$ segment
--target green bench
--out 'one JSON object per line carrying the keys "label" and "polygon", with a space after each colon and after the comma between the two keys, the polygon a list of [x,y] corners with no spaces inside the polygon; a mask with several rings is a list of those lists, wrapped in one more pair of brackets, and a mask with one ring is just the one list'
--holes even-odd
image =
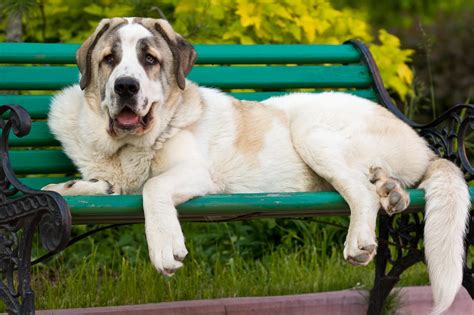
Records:
{"label": "green bench", "polygon": [[[62,151],[60,145],[49,132],[46,120],[52,92],[78,82],[78,70],[75,64],[75,53],[78,44],[0,43],[0,106],[2,137],[0,148],[2,170],[0,178],[0,265],[2,272],[0,294],[10,313],[34,313],[34,295],[29,283],[32,236],[38,227],[43,245],[52,252],[60,251],[68,244],[71,224],[143,223],[142,197],[134,195],[108,196],[70,196],[63,198],[54,193],[36,191],[47,184],[66,181],[78,176],[76,168]],[[367,48],[360,42],[350,41],[342,45],[195,45],[199,58],[188,78],[202,85],[220,88],[241,99],[259,100],[299,89],[316,92],[329,89],[341,90],[375,101],[385,106],[428,139],[436,151],[462,166],[468,180],[474,178],[474,172],[463,149],[464,135],[474,120],[474,108],[471,104],[457,106],[432,123],[422,126],[406,118],[392,102],[383,86],[376,66]],[[293,193],[215,195],[197,198],[178,207],[180,220],[218,221],[270,217],[293,217],[335,215],[349,215],[349,208],[337,192]],[[384,301],[404,270],[424,259],[421,243],[423,229],[422,210],[424,206],[424,191],[412,189],[410,193],[411,205],[406,213],[393,217],[381,215],[379,225],[379,247],[376,262],[376,279],[371,294],[368,314],[379,314]],[[474,297],[473,271],[466,266],[464,285]],[[473,245],[473,233],[471,229],[467,244]],[[470,187],[471,199],[474,199],[474,187]],[[395,244],[396,250],[389,250],[389,243]],[[447,120],[450,130],[442,126]],[[466,109],[468,114],[460,115]]]}

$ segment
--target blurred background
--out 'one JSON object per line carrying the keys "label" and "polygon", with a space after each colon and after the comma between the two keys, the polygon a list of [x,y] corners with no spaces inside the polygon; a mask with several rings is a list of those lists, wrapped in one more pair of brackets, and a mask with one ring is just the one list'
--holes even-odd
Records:
{"label": "blurred background", "polygon": [[[474,103],[474,0],[395,0],[391,1],[369,0],[181,0],[0,0],[0,41],[31,42],[83,42],[103,17],[126,16],[166,17],[177,31],[194,43],[233,43],[246,44],[279,43],[340,43],[355,37],[368,44],[377,61],[387,88],[405,114],[419,122],[428,122],[448,108],[459,103]],[[374,265],[355,269],[342,259],[342,249],[349,218],[326,218],[315,220],[272,219],[214,224],[186,223],[183,227],[190,253],[183,268],[173,278],[165,279],[156,272],[148,261],[143,225],[126,226],[103,232],[77,244],[48,262],[35,265],[33,278],[38,308],[56,308],[130,304],[217,297],[290,294],[372,287]],[[425,267],[419,263],[403,275],[400,285],[423,285],[428,283]],[[397,300],[396,295],[386,307],[387,314],[396,314]],[[73,235],[89,230],[92,226],[74,226]],[[35,257],[42,253],[35,249]]]}

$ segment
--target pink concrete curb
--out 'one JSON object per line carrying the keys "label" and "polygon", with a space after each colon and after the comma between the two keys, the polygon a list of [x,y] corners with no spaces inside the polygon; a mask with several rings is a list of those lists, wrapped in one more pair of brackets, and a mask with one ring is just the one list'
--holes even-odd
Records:
{"label": "pink concrete curb", "polygon": [[[73,309],[37,311],[38,315],[58,315],[99,314],[104,315],[108,314],[127,315],[133,314],[154,315],[315,315],[322,314],[341,315],[346,314],[365,315],[367,310],[367,291],[344,290],[342,291],[297,295],[264,297],[232,298],[170,302],[151,304]],[[408,315],[421,315],[428,314],[432,304],[431,287],[408,287],[400,289],[401,303],[399,314]],[[464,287],[458,294],[454,303],[446,315],[459,315],[474,314],[474,303]]]}

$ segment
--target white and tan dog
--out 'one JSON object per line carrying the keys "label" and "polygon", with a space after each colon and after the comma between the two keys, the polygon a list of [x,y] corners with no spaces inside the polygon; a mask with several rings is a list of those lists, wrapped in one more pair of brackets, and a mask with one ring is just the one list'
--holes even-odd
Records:
{"label": "white and tan dog", "polygon": [[461,285],[463,262],[463,240],[470,202],[467,187],[460,170],[449,161],[437,158],[421,137],[387,110],[367,100],[341,93],[295,94],[268,99],[262,103],[240,101],[213,89],[199,87],[185,78],[193,66],[196,56],[194,49],[163,20],[140,18],[104,19],[76,53],[81,76],[80,85],[69,87],[56,96],[50,108],[49,126],[82,174],[83,180],[49,185],[44,188],[66,195],[86,194],[143,194],[146,233],[151,261],[160,272],[169,276],[179,268],[187,252],[175,206],[197,196],[219,193],[318,191],[336,189],[344,198],[351,208],[351,220],[345,244],[344,257],[353,264],[367,265],[376,253],[375,225],[377,212],[381,207],[390,214],[406,209],[410,200],[404,188],[418,184],[425,189],[427,198],[425,233],[426,254],[435,301],[434,315],[448,309]]}

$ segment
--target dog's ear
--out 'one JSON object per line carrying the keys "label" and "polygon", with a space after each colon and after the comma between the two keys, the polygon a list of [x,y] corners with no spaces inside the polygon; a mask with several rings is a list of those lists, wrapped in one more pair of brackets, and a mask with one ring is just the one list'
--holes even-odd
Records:
{"label": "dog's ear", "polygon": [[185,86],[185,79],[191,70],[194,64],[197,59],[197,54],[193,46],[183,38],[180,36],[177,37],[177,49],[176,47],[178,58],[175,57],[175,61],[178,65],[175,65],[175,73],[177,82],[179,87],[184,90]]}
{"label": "dog's ear", "polygon": [[99,24],[93,34],[87,38],[85,42],[79,48],[76,53],[76,58],[80,73],[81,73],[80,87],[83,91],[87,87],[91,79],[92,73],[92,53],[97,43],[102,36],[110,27],[111,23],[111,19],[103,19]]}
{"label": "dog's ear", "polygon": [[197,54],[193,46],[180,35],[175,32],[167,21],[162,19],[156,19],[154,26],[155,30],[159,33],[168,44],[173,56],[174,61],[174,69],[176,81],[180,89],[184,90],[185,86],[185,79],[191,70],[197,58]]}

